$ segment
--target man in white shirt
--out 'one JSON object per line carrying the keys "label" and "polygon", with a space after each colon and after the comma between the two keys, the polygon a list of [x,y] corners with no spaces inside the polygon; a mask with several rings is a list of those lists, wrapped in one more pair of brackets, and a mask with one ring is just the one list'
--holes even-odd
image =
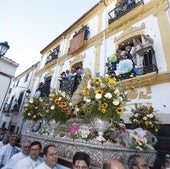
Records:
{"label": "man in white shirt", "polygon": [[2,147],[1,151],[0,152],[0,168],[1,168],[6,164],[8,163],[10,158],[14,155],[18,153],[20,151],[16,146],[16,145],[18,138],[16,135],[11,135],[9,141],[9,142],[6,146]]}
{"label": "man in white shirt", "polygon": [[38,141],[33,141],[30,146],[30,156],[27,157],[23,159],[18,161],[17,164],[12,168],[15,169],[33,169],[37,166],[41,164],[43,161],[43,159],[39,156],[41,151],[41,149],[42,147],[40,142]]}
{"label": "man in white shirt", "polygon": [[1,142],[0,140],[0,151],[1,149],[1,148],[9,143],[9,139],[10,135],[9,134],[5,134],[2,140]]}
{"label": "man in white shirt", "polygon": [[49,145],[48,144],[45,148],[44,146],[43,153],[44,162],[34,169],[57,169],[56,166],[56,165],[58,161],[58,152],[56,146],[52,144]]}
{"label": "man in white shirt", "polygon": [[30,147],[31,143],[30,141],[24,141],[22,145],[22,148],[21,152],[18,153],[11,157],[9,161],[2,169],[11,169],[15,166],[18,161],[27,157],[28,157],[30,151]]}

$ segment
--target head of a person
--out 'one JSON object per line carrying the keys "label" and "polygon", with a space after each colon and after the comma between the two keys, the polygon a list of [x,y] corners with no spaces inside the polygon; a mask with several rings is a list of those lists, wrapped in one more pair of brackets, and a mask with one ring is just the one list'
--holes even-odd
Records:
{"label": "head of a person", "polygon": [[58,160],[58,152],[56,146],[52,144],[45,146],[43,150],[43,157],[48,167],[52,168],[57,164]]}
{"label": "head of a person", "polygon": [[24,141],[22,145],[22,153],[26,155],[28,155],[30,151],[30,149],[31,141],[27,140],[28,141]]}
{"label": "head of a person", "polygon": [[84,152],[76,152],[73,157],[73,169],[89,169],[90,163],[90,156]]}
{"label": "head of a person", "polygon": [[165,156],[166,160],[168,160],[170,164],[170,154],[166,154]]}
{"label": "head of a person", "polygon": [[12,147],[16,145],[18,140],[18,136],[16,135],[11,135],[9,139],[9,142]]}
{"label": "head of a person", "polygon": [[5,134],[2,140],[2,142],[4,145],[9,143],[10,134],[9,136],[9,134]]}
{"label": "head of a person", "polygon": [[131,155],[128,160],[128,165],[129,169],[148,169],[149,168],[145,160],[144,161],[144,157],[143,159],[140,155]]}
{"label": "head of a person", "polygon": [[112,158],[108,160],[103,163],[103,169],[125,169],[124,165],[118,160],[117,160],[113,158]]}
{"label": "head of a person", "polygon": [[155,160],[154,165],[154,169],[166,169],[170,168],[170,162],[165,158],[167,157],[162,156],[158,156]]}
{"label": "head of a person", "polygon": [[4,135],[5,133],[5,128],[0,128],[0,135]]}
{"label": "head of a person", "polygon": [[33,141],[30,146],[30,158],[35,161],[37,160],[41,151],[42,146],[40,142],[38,141]]}

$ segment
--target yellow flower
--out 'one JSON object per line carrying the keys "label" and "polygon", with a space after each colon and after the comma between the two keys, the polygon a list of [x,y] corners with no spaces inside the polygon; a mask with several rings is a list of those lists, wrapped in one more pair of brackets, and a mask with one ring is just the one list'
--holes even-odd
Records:
{"label": "yellow flower", "polygon": [[96,85],[102,84],[101,83],[101,78],[94,78],[94,81]]}
{"label": "yellow flower", "polygon": [[125,108],[121,107],[116,109],[116,113],[119,115],[123,114],[124,110],[124,109]]}
{"label": "yellow flower", "polygon": [[83,90],[83,94],[86,96],[87,95],[89,95],[89,90],[86,86]]}
{"label": "yellow flower", "polygon": [[146,127],[148,127],[150,124],[150,122],[148,121],[146,121],[144,122]]}
{"label": "yellow flower", "polygon": [[107,109],[108,105],[107,103],[103,103],[101,107],[103,108],[101,109]]}
{"label": "yellow flower", "polygon": [[101,94],[102,95],[104,91],[101,89],[99,89],[94,92],[97,94]]}
{"label": "yellow flower", "polygon": [[102,108],[104,109],[101,109],[102,114],[103,113],[106,113],[106,109]]}
{"label": "yellow flower", "polygon": [[59,99],[55,99],[54,101],[56,105],[59,105],[60,101],[59,103]]}
{"label": "yellow flower", "polygon": [[106,77],[107,85],[110,86],[113,84],[116,84],[116,78],[114,78],[108,77],[107,79]]}

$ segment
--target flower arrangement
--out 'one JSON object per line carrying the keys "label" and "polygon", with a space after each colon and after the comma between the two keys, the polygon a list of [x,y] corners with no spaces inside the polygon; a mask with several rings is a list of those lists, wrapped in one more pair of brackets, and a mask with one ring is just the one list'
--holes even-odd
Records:
{"label": "flower arrangement", "polygon": [[135,132],[130,132],[129,135],[129,139],[130,143],[129,143],[131,147],[137,149],[138,150],[142,150],[140,151],[145,150],[154,150],[154,149],[148,142],[146,137],[142,137]]}
{"label": "flower arrangement", "polygon": [[80,126],[80,127],[76,125],[73,125],[69,127],[69,134],[68,136],[74,140],[75,139],[81,138],[81,139],[86,141],[87,142],[88,140],[92,140],[97,134],[97,133],[93,128],[86,126]]}
{"label": "flower arrangement", "polygon": [[50,133],[50,129],[46,127],[44,127],[40,129],[35,133],[38,134],[48,136]]}
{"label": "flower arrangement", "polygon": [[132,123],[132,127],[135,128],[141,127],[141,128],[149,131],[154,134],[156,134],[158,131],[160,127],[160,123],[159,119],[156,114],[156,112],[152,106],[151,105],[147,105],[135,104],[135,108],[133,110],[132,108],[132,113],[133,113],[131,117],[129,118]]}
{"label": "flower arrangement", "polygon": [[31,100],[24,105],[23,119],[26,120],[32,120],[36,122],[42,119],[43,118],[43,114],[41,110],[42,110],[42,106],[43,106],[40,98],[36,97],[32,100]]}
{"label": "flower arrangement", "polygon": [[69,112],[71,108],[71,107],[69,103],[69,96],[67,95],[63,92],[64,93],[59,93],[51,94],[43,100],[44,104],[43,102],[44,106],[43,104],[44,118],[48,121],[56,120],[54,121],[58,122],[60,121],[62,123],[66,122],[69,118]]}
{"label": "flower arrangement", "polygon": [[122,106],[123,101],[127,100],[126,99],[124,92],[120,90],[118,83],[116,82],[116,78],[112,77],[110,77],[106,75],[105,77],[96,77],[89,80],[87,85],[83,89],[83,100],[80,106],[82,108],[85,115],[85,120],[90,121],[97,117],[103,120],[107,120],[107,121],[111,120],[119,122],[121,120],[120,115],[124,112],[124,108]]}

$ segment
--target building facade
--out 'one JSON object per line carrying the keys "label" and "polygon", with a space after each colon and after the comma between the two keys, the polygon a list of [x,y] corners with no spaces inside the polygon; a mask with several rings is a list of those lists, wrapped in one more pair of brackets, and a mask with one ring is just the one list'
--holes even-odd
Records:
{"label": "building facade", "polygon": [[0,126],[3,126],[2,116],[4,115],[2,113],[5,108],[6,104],[6,99],[8,95],[10,90],[10,86],[15,74],[16,70],[19,65],[19,64],[13,61],[12,60],[2,56],[1,58],[0,56],[0,83],[1,81],[0,86]]}
{"label": "building facade", "polygon": [[[39,95],[37,92],[41,85],[46,85],[48,93],[54,90],[60,90],[62,72],[77,70],[87,68],[91,70],[93,76],[103,75],[106,73],[115,73],[124,88],[128,94],[129,101],[126,106],[126,111],[124,114],[124,119],[126,123],[129,123],[128,116],[135,103],[139,103],[152,104],[161,120],[162,125],[169,125],[170,111],[170,107],[169,103],[170,97],[170,52],[169,48],[170,44],[170,13],[169,0],[140,0],[128,1],[106,0],[101,0],[68,28],[57,37],[40,52],[42,56],[38,67],[30,71],[35,73],[30,80],[31,88],[29,85],[22,89],[21,88],[17,89],[19,91],[17,95],[12,94],[10,100],[20,99],[20,92],[25,98],[25,93],[28,88],[31,90],[31,96]],[[23,86],[24,79],[28,72],[26,71],[14,80],[15,86]],[[107,64],[109,59],[112,66],[116,66],[110,70]],[[14,119],[16,120],[12,122],[14,126],[22,126],[21,124],[17,124],[17,118]],[[121,56],[115,60],[115,53]],[[22,83],[16,82],[23,77]],[[129,51],[133,58],[128,58]],[[141,48],[137,50],[139,44],[141,44]],[[21,104],[25,103],[22,98]],[[18,111],[22,113],[22,108]],[[122,54],[126,51],[126,55]],[[132,52],[132,49],[137,51]],[[111,63],[116,62],[115,65]]]}
{"label": "building facade", "polygon": [[13,79],[13,80],[10,87],[10,92],[6,100],[7,107],[6,108],[3,112],[2,123],[3,127],[7,128],[10,132],[19,134],[23,125],[23,119],[22,114],[24,106],[24,105],[30,97],[34,97],[35,90],[37,90],[34,87],[35,78],[34,78],[36,70],[38,66],[38,63],[37,63],[33,65],[25,71]]}

